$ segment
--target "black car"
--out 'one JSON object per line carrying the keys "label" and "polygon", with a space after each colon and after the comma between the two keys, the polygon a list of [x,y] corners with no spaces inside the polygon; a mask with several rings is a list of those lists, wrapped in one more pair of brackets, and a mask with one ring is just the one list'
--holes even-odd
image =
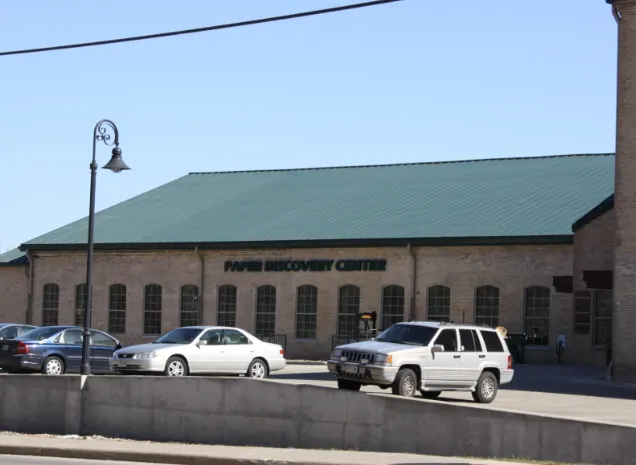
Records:
{"label": "black car", "polygon": [[[78,373],[80,370],[82,354],[83,329],[75,326],[49,326],[34,329],[12,340],[0,340],[0,366],[4,371],[15,372],[39,372],[50,375],[61,375],[67,373]],[[120,341],[105,332],[90,329],[89,351],[91,368],[92,373],[110,373],[110,359],[115,351],[122,347]]]}

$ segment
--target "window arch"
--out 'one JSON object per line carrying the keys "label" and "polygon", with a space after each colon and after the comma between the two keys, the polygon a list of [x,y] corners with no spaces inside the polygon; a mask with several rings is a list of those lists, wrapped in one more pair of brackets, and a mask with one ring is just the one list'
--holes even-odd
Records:
{"label": "window arch", "polygon": [[405,301],[405,292],[404,287],[397,285],[390,285],[384,287],[382,291],[381,329],[385,329],[396,323],[404,321]]}
{"label": "window arch", "polygon": [[126,328],[127,293],[127,289],[126,285],[117,283],[109,286],[109,318],[108,323],[109,333],[116,334],[125,334]]}
{"label": "window arch", "polygon": [[48,283],[43,286],[42,319],[42,326],[58,326],[60,289],[59,285],[55,283]]}
{"label": "window arch", "polygon": [[310,285],[304,285],[297,288],[296,328],[296,339],[315,339],[317,331],[317,287]]}
{"label": "window arch", "polygon": [[87,288],[86,283],[82,283],[75,286],[75,326],[84,326],[84,320],[86,307],[87,293]]}
{"label": "window arch", "polygon": [[485,325],[493,328],[499,326],[499,310],[500,292],[498,287],[490,285],[485,285],[477,288],[475,296],[475,323],[479,325]]}
{"label": "window arch", "polygon": [[255,332],[255,336],[260,338],[266,336],[271,336],[275,333],[276,313],[276,287],[269,285],[262,285],[257,288],[256,293],[256,311]]}
{"label": "window arch", "polygon": [[435,285],[428,288],[428,294],[427,298],[428,302],[428,320],[432,321],[447,322],[451,321],[451,291],[449,287],[442,285]]}
{"label": "window arch", "polygon": [[144,287],[144,310],[143,333],[145,335],[159,335],[162,331],[162,286],[158,284],[149,284]]}
{"label": "window arch", "polygon": [[532,286],[525,289],[525,303],[524,320],[525,332],[528,336],[527,345],[545,346],[549,345],[550,304],[550,289],[543,286]]}
{"label": "window arch", "polygon": [[199,313],[199,291],[198,286],[190,284],[181,286],[180,293],[180,327],[192,326],[196,326],[200,324]]}
{"label": "window arch", "polygon": [[345,285],[339,288],[338,324],[337,331],[338,336],[350,337],[358,335],[358,319],[357,314],[360,309],[360,288],[355,285]]}
{"label": "window arch", "polygon": [[237,290],[236,286],[230,285],[223,285],[219,287],[218,296],[217,319],[217,324],[220,326],[227,326],[232,327],[236,326],[237,298]]}

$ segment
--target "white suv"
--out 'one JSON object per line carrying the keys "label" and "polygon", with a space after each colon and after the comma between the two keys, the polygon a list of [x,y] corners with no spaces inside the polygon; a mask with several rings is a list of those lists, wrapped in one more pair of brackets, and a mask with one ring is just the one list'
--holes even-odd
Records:
{"label": "white suv", "polygon": [[353,343],[339,346],[334,349],[328,362],[328,370],[337,376],[339,389],[358,391],[362,385],[376,385],[383,389],[392,388],[393,394],[411,397],[419,390],[424,398],[433,399],[438,397],[442,391],[471,391],[475,401],[481,403],[491,403],[495,398],[500,384],[511,382],[513,377],[512,358],[504,339],[497,330],[483,326],[434,322],[405,322],[395,324],[384,331],[371,341]]}

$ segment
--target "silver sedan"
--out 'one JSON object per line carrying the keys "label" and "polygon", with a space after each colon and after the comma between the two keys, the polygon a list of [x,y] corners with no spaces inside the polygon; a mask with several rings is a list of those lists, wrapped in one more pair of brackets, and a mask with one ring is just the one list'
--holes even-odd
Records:
{"label": "silver sedan", "polygon": [[244,330],[238,328],[214,326],[180,327],[169,332],[152,343],[127,347],[116,351],[110,361],[111,370],[120,374],[135,373],[162,373],[166,376],[185,376],[192,374],[244,375],[253,378],[261,379],[267,377],[271,371],[281,370],[287,366],[282,346],[262,341]]}

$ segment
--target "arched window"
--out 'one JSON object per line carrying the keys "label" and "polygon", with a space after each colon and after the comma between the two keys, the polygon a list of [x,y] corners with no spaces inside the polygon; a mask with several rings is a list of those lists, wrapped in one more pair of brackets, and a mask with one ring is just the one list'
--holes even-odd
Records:
{"label": "arched window", "polygon": [[109,333],[116,334],[125,334],[126,328],[127,293],[127,289],[125,285],[121,284],[112,284],[109,288],[109,318],[108,323]]}
{"label": "arched window", "polygon": [[542,286],[534,286],[526,289],[525,294],[525,332],[528,336],[527,345],[544,346],[549,345],[550,302],[550,289]]}
{"label": "arched window", "polygon": [[317,330],[317,287],[310,285],[304,285],[297,288],[296,328],[296,339],[315,339]]}
{"label": "arched window", "polygon": [[58,325],[60,289],[59,285],[54,283],[46,283],[43,288],[43,300],[42,307],[43,311],[42,318],[42,326],[54,326]]}
{"label": "arched window", "polygon": [[497,327],[499,324],[499,288],[491,285],[484,285],[476,289],[475,302],[475,323],[478,325],[484,325],[492,327]]}
{"label": "arched window", "polygon": [[87,288],[86,283],[82,283],[75,286],[75,325],[80,327],[84,325],[84,319],[86,306],[87,292]]}
{"label": "arched window", "polygon": [[353,337],[358,335],[358,319],[356,314],[360,309],[360,287],[353,285],[345,285],[339,288],[338,324],[337,336],[346,337]]}
{"label": "arched window", "polygon": [[256,311],[255,332],[255,336],[260,338],[266,336],[271,336],[275,333],[276,313],[276,287],[269,285],[262,285],[257,288],[256,293]]}
{"label": "arched window", "polygon": [[390,285],[383,288],[382,292],[381,329],[385,329],[396,323],[404,321],[405,301],[405,291],[403,287],[398,285]]}
{"label": "arched window", "polygon": [[451,292],[449,287],[441,285],[430,286],[428,290],[428,321],[449,322],[451,319]]}
{"label": "arched window", "polygon": [[199,290],[197,286],[189,284],[181,287],[180,298],[180,327],[192,326],[196,326],[200,324],[199,313]]}
{"label": "arched window", "polygon": [[232,327],[236,326],[237,298],[237,288],[232,285],[223,285],[219,287],[218,295],[217,324],[220,326],[225,326]]}
{"label": "arched window", "polygon": [[143,333],[145,335],[159,335],[162,331],[162,286],[157,284],[149,284],[144,287],[144,310]]}

